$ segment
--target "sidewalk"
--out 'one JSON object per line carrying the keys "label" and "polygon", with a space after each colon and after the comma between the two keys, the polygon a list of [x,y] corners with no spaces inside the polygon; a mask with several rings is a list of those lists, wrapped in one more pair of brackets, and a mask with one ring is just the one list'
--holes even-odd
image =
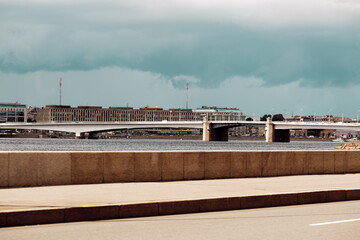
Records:
{"label": "sidewalk", "polygon": [[191,181],[166,182],[126,183],[84,185],[73,185],[44,187],[22,188],[0,189],[0,226],[4,227],[11,226],[52,223],[133,217],[215,211],[254,208],[325,202],[352,200],[360,200],[360,174],[347,174],[343,175],[312,175],[264,178],[251,178]]}

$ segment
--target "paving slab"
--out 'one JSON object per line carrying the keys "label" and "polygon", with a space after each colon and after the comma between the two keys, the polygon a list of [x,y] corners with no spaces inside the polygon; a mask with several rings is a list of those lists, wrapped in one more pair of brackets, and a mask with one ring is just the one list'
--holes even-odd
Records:
{"label": "paving slab", "polygon": [[32,224],[119,218],[124,217],[130,217],[211,211],[277,206],[360,199],[360,174],[340,174],[338,175],[315,175],[257,178],[224,179],[216,180],[179,181],[163,182],[139,182],[57,186],[18,188],[8,188],[0,189],[0,218],[5,220],[0,221],[0,226],[32,225]]}

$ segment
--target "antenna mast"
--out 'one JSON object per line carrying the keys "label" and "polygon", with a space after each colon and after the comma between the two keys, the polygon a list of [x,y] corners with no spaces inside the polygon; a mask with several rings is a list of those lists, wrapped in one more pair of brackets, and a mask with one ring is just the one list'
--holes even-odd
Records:
{"label": "antenna mast", "polygon": [[186,109],[188,109],[188,83],[186,83]]}
{"label": "antenna mast", "polygon": [[60,78],[59,87],[60,85],[60,92],[59,105],[61,105],[61,92],[62,82],[62,78]]}

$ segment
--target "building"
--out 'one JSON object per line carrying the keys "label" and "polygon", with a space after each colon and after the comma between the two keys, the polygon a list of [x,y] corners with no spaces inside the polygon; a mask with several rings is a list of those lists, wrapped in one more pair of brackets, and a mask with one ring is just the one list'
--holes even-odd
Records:
{"label": "building", "polygon": [[27,119],[27,106],[23,104],[19,104],[18,102],[13,102],[15,103],[0,103],[0,122],[25,122]]}
{"label": "building", "polygon": [[244,120],[245,116],[242,112],[235,108],[231,108],[203,107],[195,110],[189,109],[171,109],[167,110],[160,108],[150,108],[148,107],[137,109],[129,107],[115,107],[103,108],[100,106],[79,106],[76,108],[66,105],[48,105],[44,108],[37,108],[37,122],[86,122],[90,121],[101,122],[148,121],[202,121],[205,115],[209,121],[219,121],[223,120],[236,121]]}
{"label": "building", "polygon": [[[166,110],[161,108],[152,108],[146,107],[138,109],[135,109],[131,107],[115,107],[103,108],[100,106],[84,106],[72,107],[68,105],[47,105],[45,108],[36,108],[36,121],[39,122],[118,122],[135,121],[139,122],[154,121],[202,121],[205,116],[210,121],[219,121],[223,120],[230,121],[244,121],[246,116],[237,108],[226,108],[210,107],[204,106],[195,110],[189,109],[175,109],[175,108]],[[228,130],[230,135],[243,135],[245,131],[244,127],[239,127]]]}
{"label": "building", "polygon": [[161,121],[165,120],[170,121],[194,121],[201,120],[201,116],[188,109],[173,109],[165,110],[161,108],[150,108],[148,107],[137,109],[129,107],[115,107],[103,108],[99,106],[79,106],[75,108],[70,106],[58,105],[48,105],[44,108],[37,108],[37,122],[118,122],[135,121],[139,122],[144,121]]}
{"label": "building", "polygon": [[200,107],[202,108],[198,108],[194,110],[194,112],[202,116],[207,118],[208,121],[244,121],[246,116],[238,109],[236,108],[220,108],[215,106],[211,107],[205,106]]}
{"label": "building", "polygon": [[[309,130],[303,129],[301,130],[291,130],[290,132],[291,136],[296,137],[307,137],[312,136],[326,138],[330,138],[343,137],[345,138],[360,137],[360,133],[359,131],[347,130],[339,130],[331,129],[325,130],[327,129],[321,130]],[[327,115],[323,116],[294,116],[290,118],[286,118],[285,121],[298,122],[330,122],[335,123],[339,122],[348,123],[356,123],[358,119],[353,119],[342,117],[335,117],[331,115]]]}
{"label": "building", "polygon": [[[39,108],[36,110],[37,114],[36,121],[39,122],[119,122],[134,121],[138,122],[157,121],[202,121],[205,116],[210,121],[219,121],[223,120],[230,121],[240,121],[245,120],[245,116],[238,108],[226,108],[210,107],[204,106],[195,110],[189,109],[170,109],[166,110],[161,108],[152,108],[146,107],[138,109],[135,109],[131,107],[115,107],[103,108],[100,106],[84,106],[72,107],[68,105],[48,105],[43,108]],[[240,135],[241,131],[240,128],[230,129],[230,135]]]}
{"label": "building", "polygon": [[[208,121],[245,121],[246,115],[245,115],[237,108],[220,108],[215,106],[211,107],[205,106],[200,107],[202,108],[198,108],[193,111],[198,114],[204,118],[205,116]],[[251,136],[254,135],[258,133],[258,131],[252,133],[251,131],[252,130],[247,127],[241,126],[243,127],[238,127],[230,128],[229,131],[229,135],[232,136],[242,136],[247,135],[247,134]]]}

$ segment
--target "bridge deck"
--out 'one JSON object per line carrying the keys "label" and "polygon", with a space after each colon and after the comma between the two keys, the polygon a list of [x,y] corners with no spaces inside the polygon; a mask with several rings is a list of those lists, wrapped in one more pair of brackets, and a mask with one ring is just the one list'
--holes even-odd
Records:
{"label": "bridge deck", "polygon": [[[4,123],[0,124],[0,129],[17,129],[40,130],[70,132],[74,132],[78,136],[84,133],[94,133],[119,130],[128,129],[141,129],[158,128],[181,129],[202,129],[204,125],[203,121],[179,121],[175,122],[165,121],[161,121],[157,122],[62,122],[40,123]],[[328,129],[339,129],[360,131],[360,123],[341,123],[319,122],[271,122],[273,125],[275,130],[317,129],[321,130]],[[211,121],[210,123],[213,129],[226,129],[241,126],[265,126],[267,122],[261,121]]]}

